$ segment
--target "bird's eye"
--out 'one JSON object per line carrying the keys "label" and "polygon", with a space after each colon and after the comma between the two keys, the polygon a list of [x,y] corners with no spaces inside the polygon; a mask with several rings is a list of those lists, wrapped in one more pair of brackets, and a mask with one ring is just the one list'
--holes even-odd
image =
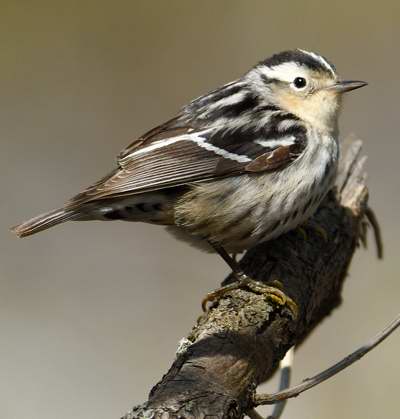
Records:
{"label": "bird's eye", "polygon": [[293,82],[293,85],[298,89],[304,89],[302,88],[306,87],[307,83],[306,79],[302,77],[296,77]]}

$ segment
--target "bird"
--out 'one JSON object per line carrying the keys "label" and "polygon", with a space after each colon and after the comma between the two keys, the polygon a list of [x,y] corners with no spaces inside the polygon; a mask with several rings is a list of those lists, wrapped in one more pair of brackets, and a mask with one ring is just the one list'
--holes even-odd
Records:
{"label": "bird", "polygon": [[[277,53],[256,64],[239,78],[193,100],[186,105],[170,120],[157,126],[135,140],[118,155],[116,167],[110,173],[69,200],[60,208],[38,216],[11,228],[20,237],[25,237],[67,221],[114,220],[145,222],[164,226],[178,238],[220,254],[236,275],[238,287],[252,283],[230,254],[242,252],[259,243],[271,240],[303,224],[311,217],[334,184],[339,160],[339,136],[338,121],[343,94],[367,85],[364,81],[339,79],[335,66],[322,55],[301,49],[294,49]],[[222,287],[205,300],[219,298],[227,289]],[[276,287],[270,287],[267,291],[284,300]]]}

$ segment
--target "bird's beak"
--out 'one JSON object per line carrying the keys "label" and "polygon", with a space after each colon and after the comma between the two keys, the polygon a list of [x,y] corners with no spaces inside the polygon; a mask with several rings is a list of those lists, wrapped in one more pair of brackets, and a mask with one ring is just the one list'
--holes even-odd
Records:
{"label": "bird's beak", "polygon": [[342,93],[351,91],[366,86],[368,83],[364,81],[340,81],[336,83],[328,87],[327,86],[327,90],[336,91],[334,92]]}

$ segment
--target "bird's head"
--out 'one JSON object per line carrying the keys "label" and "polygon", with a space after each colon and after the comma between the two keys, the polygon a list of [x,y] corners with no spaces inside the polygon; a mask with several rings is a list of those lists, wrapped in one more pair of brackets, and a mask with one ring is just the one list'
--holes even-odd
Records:
{"label": "bird's head", "polygon": [[339,79],[334,66],[323,57],[315,53],[298,49],[279,53],[261,62],[252,69],[246,76],[251,82],[266,102],[278,106],[283,109],[294,114],[314,127],[324,131],[331,131],[336,129],[339,110],[343,93],[365,86],[368,83],[361,81],[344,81]]}

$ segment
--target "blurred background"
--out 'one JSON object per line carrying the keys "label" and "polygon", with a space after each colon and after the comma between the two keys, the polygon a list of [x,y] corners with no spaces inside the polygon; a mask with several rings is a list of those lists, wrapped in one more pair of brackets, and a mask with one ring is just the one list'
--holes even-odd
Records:
{"label": "blurred background", "polygon": [[[70,223],[25,240],[17,240],[8,230],[9,226],[60,204],[113,167],[117,153],[135,137],[172,116],[187,101],[241,75],[256,62],[282,49],[299,47],[320,52],[334,62],[343,77],[369,81],[369,87],[348,95],[341,121],[342,136],[353,132],[363,139],[369,157],[368,166],[371,203],[381,221],[386,247],[385,261],[377,262],[373,246],[356,253],[344,291],[344,304],[317,330],[296,354],[294,383],[319,371],[352,350],[383,327],[399,310],[400,181],[399,172],[400,139],[398,134],[400,9],[398,1],[363,2],[279,1],[136,1],[46,1],[0,0],[0,178],[2,197],[0,206],[0,418],[115,419],[148,396],[148,392],[170,365],[179,339],[186,335],[200,311],[200,299],[228,273],[224,263],[216,256],[204,254],[172,239],[161,227],[117,222]],[[284,418],[357,418],[398,417],[399,332],[363,360],[330,381],[290,402]],[[274,382],[262,387],[273,391]]]}

